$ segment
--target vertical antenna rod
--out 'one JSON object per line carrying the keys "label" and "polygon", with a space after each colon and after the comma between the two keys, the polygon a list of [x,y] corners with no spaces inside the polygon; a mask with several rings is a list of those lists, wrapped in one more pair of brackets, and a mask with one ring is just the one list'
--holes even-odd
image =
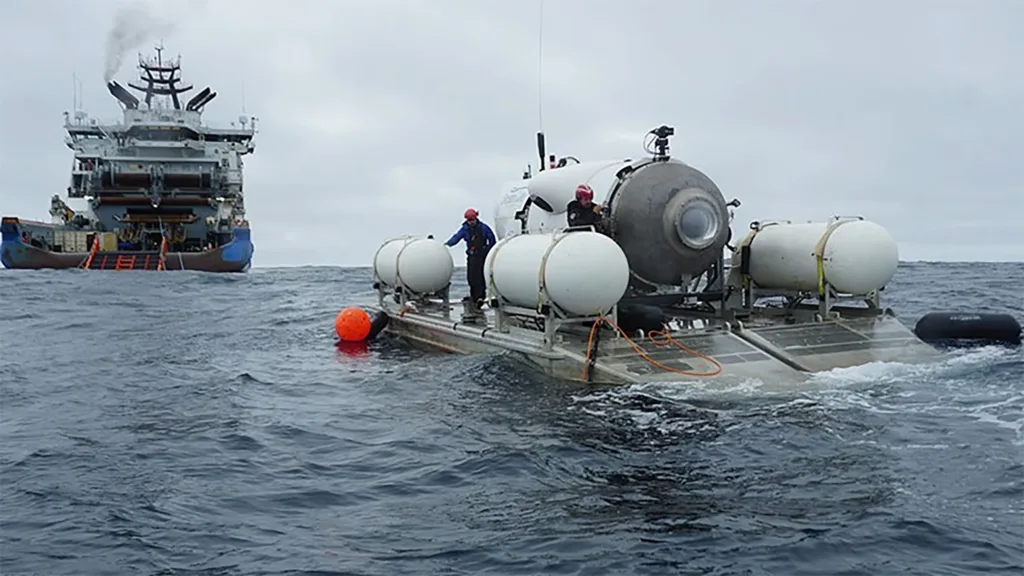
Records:
{"label": "vertical antenna rod", "polygon": [[543,133],[543,34],[544,12],[544,0],[539,1],[540,8],[539,17],[538,40],[538,90],[537,94],[538,98],[538,130]]}
{"label": "vertical antenna rod", "polygon": [[538,171],[543,171],[547,162],[546,160],[545,139],[543,128],[543,30],[544,0],[539,0],[538,54],[538,121],[537,144],[540,162]]}

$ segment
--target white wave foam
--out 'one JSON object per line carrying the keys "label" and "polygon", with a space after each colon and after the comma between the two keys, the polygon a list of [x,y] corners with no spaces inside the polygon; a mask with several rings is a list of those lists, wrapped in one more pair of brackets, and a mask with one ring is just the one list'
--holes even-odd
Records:
{"label": "white wave foam", "polygon": [[[627,418],[639,428],[656,429],[667,433],[678,432],[681,427],[697,425],[692,414],[684,415],[655,407],[649,410],[635,408],[634,402],[640,397],[677,406],[698,401],[700,410],[739,421],[760,415],[771,419],[788,410],[813,410],[817,406],[827,411],[861,410],[877,414],[928,413],[934,416],[966,417],[1011,431],[1015,445],[1024,445],[1024,381],[1007,382],[994,378],[978,378],[979,372],[1009,366],[1012,371],[1023,361],[1021,351],[992,346],[950,352],[939,362],[930,364],[874,363],[848,368],[840,368],[813,374],[806,385],[788,394],[770,392],[776,389],[755,378],[729,385],[708,381],[653,382],[630,385],[574,396],[573,402],[582,412],[602,418],[615,417]],[[707,406],[701,400],[740,400],[742,405]],[[944,443],[905,445],[904,449],[940,449]],[[753,407],[743,399],[755,399],[768,401]],[[689,422],[677,421],[689,418]]]}

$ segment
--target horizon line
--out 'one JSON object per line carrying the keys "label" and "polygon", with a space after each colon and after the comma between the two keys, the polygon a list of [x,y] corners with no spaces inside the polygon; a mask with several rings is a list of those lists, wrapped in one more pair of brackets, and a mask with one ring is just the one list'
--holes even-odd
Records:
{"label": "horizon line", "polygon": [[[1024,264],[1024,260],[900,260],[898,264],[1011,264]],[[305,264],[259,265],[253,264],[250,269],[271,269],[294,268],[315,268],[372,269],[372,264],[354,265],[332,264]],[[456,263],[455,268],[466,268],[465,264],[460,265]]]}

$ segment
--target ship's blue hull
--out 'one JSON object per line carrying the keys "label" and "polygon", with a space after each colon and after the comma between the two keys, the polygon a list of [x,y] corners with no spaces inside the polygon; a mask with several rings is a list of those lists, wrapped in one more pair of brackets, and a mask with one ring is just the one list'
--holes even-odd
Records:
{"label": "ship's blue hull", "polygon": [[[133,252],[129,251],[99,252],[90,257],[90,253],[71,253],[55,252],[24,243],[22,236],[22,225],[17,218],[4,217],[0,226],[2,241],[0,245],[0,261],[7,269],[57,269],[84,268],[104,270],[149,269],[158,269],[159,254],[155,252]],[[249,270],[254,249],[249,227],[234,228],[231,241],[217,248],[201,252],[170,252],[166,254],[159,269],[166,270],[190,270],[212,272],[244,272]]]}

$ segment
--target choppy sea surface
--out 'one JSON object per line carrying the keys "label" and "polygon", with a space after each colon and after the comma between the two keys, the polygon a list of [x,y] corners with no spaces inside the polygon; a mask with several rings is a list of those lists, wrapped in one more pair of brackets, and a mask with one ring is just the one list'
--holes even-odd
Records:
{"label": "choppy sea surface", "polygon": [[[550,380],[505,357],[435,355],[384,339],[361,351],[335,349],[332,318],[343,306],[372,302],[368,269],[256,269],[247,275],[0,271],[0,575],[564,574],[867,575],[1024,574],[1024,358],[1021,351],[987,348],[956,352],[934,366],[871,365],[819,375],[813,392],[767,397],[754,386],[725,398],[679,383],[601,389]],[[911,325],[929,310],[1005,310],[1024,320],[1024,264],[914,264],[904,264],[885,294],[901,319]]]}

